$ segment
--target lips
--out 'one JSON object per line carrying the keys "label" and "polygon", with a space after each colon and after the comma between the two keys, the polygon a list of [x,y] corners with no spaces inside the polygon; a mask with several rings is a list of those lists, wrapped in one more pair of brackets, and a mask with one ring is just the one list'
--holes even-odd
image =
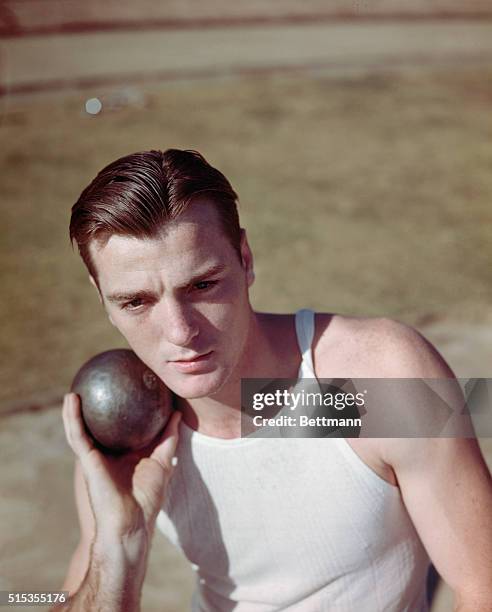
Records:
{"label": "lips", "polygon": [[209,351],[208,353],[198,355],[186,360],[178,360],[170,361],[170,365],[180,372],[189,374],[192,373],[198,373],[208,371],[212,365],[212,361],[213,351]]}
{"label": "lips", "polygon": [[170,362],[175,363],[182,364],[199,362],[203,360],[209,356],[212,352],[213,351],[208,351],[210,352],[206,353],[186,359],[173,360]]}

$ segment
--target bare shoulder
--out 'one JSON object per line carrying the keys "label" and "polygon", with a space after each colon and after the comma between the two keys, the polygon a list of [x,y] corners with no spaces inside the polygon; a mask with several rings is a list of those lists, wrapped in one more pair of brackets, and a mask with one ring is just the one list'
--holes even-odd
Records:
{"label": "bare shoulder", "polygon": [[[317,313],[315,336],[313,346],[315,370],[317,378],[454,378],[453,372],[435,347],[419,332],[407,324],[388,318],[355,317],[321,313]],[[424,438],[403,439],[381,438],[360,438],[347,440],[353,449],[365,463],[383,478],[392,484],[397,484],[397,479],[394,467],[407,462],[419,448],[423,450],[433,447],[432,440]],[[416,411],[415,418],[420,418]]]}
{"label": "bare shoulder", "polygon": [[436,348],[420,333],[409,325],[393,319],[384,317],[375,318],[346,316],[335,314],[317,313],[315,337],[313,345],[315,366],[318,377],[351,377],[355,378],[390,377],[400,378],[413,377],[453,377],[453,373]]}

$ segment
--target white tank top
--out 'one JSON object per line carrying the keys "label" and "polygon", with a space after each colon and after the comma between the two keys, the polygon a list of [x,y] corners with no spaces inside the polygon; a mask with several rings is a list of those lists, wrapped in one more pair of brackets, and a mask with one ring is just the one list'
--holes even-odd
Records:
{"label": "white tank top", "polygon": [[[181,423],[178,462],[171,480],[166,501],[157,519],[157,526],[187,557],[198,576],[192,604],[193,612],[414,612],[427,612],[425,584],[429,560],[405,508],[398,488],[385,481],[363,462],[343,438],[251,438],[221,439],[200,434]],[[296,330],[302,358],[298,377],[315,378],[311,348],[314,331],[314,312],[302,309],[296,315]]]}

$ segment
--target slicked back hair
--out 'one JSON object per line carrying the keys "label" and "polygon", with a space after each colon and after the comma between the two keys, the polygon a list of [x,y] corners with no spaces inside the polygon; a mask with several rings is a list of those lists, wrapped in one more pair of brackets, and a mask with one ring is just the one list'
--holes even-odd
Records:
{"label": "slicked back hair", "polygon": [[237,208],[237,195],[224,175],[208,163],[200,153],[190,150],[169,149],[164,152],[157,150],[134,153],[118,159],[102,169],[90,184],[85,188],[72,208],[69,233],[71,242],[76,241],[81,256],[93,278],[98,282],[97,271],[89,253],[89,244],[95,240],[108,238],[112,235],[126,236],[138,238],[156,238],[166,222],[178,218],[200,195],[215,206],[224,232],[241,260],[240,245],[241,233]]}

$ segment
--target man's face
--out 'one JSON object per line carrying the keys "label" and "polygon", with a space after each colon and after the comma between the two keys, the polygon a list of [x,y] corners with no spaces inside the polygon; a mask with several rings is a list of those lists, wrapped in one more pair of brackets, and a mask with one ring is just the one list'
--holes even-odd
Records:
{"label": "man's face", "polygon": [[98,275],[99,287],[108,315],[138,356],[178,395],[188,399],[212,395],[221,389],[238,363],[246,342],[251,312],[247,290],[253,279],[251,254],[244,236],[242,246],[243,264],[222,230],[216,211],[209,202],[196,202],[176,220],[167,224],[157,239],[140,239],[112,235],[105,244],[91,243],[90,251]]}

